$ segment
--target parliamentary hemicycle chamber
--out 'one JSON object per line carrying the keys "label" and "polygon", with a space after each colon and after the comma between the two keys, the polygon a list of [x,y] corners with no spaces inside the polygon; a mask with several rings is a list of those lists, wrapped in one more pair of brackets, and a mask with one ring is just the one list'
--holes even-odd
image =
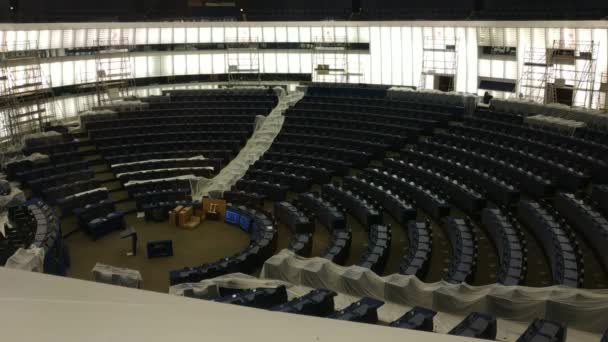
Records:
{"label": "parliamentary hemicycle chamber", "polygon": [[[4,341],[68,341],[255,340],[470,341],[479,339],[520,342],[608,342],[608,20],[593,17],[517,21],[517,6],[510,12],[476,11],[472,18],[426,11],[419,18],[402,8],[364,12],[370,1],[352,1],[364,8],[328,18],[313,13],[314,18],[237,8],[230,20],[197,19],[97,20],[17,20],[0,23],[0,266],[0,335]],[[189,1],[187,5],[230,14],[231,2]],[[35,11],[28,7],[11,2],[10,11]]]}

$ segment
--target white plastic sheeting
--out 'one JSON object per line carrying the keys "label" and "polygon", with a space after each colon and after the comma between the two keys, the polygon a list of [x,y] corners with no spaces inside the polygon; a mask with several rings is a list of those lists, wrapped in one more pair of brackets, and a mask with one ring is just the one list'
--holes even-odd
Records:
{"label": "white plastic sheeting", "polygon": [[152,159],[140,161],[126,163],[112,164],[111,167],[113,168],[122,166],[137,165],[150,163],[157,162],[171,162],[175,161],[175,162],[191,160],[204,160],[208,159],[201,155],[202,156],[197,156],[189,158],[183,158],[161,159]]}
{"label": "white plastic sheeting", "polygon": [[[169,290],[169,294],[180,296],[186,296],[204,299],[211,299],[218,298],[220,294],[219,288],[242,289],[265,288],[275,288],[279,286],[285,286],[289,300],[305,295],[310,292],[313,288],[302,286],[279,280],[265,279],[259,279],[252,276],[240,273],[234,273],[202,281],[198,283],[187,283],[171,286]],[[379,320],[387,324],[395,320],[411,308],[391,303],[387,303],[378,310]],[[359,300],[361,297],[352,296],[338,292],[334,300],[334,308],[338,310],[342,309]]]}
{"label": "white plastic sheeting", "polygon": [[26,199],[25,195],[21,189],[17,187],[15,183],[10,183],[11,192],[5,196],[0,196],[0,211],[5,211],[9,207],[20,205],[25,203]]}
{"label": "white plastic sheeting", "polygon": [[127,187],[132,185],[150,183],[158,182],[162,181],[179,180],[192,180],[197,181],[202,177],[198,177],[194,175],[182,175],[184,176],[166,178],[137,181],[131,181],[127,182],[124,186]]}
{"label": "white plastic sheeting", "polygon": [[214,167],[208,166],[204,166],[206,167],[194,167],[186,168],[188,167],[178,168],[174,168],[154,169],[146,170],[129,172],[121,173],[116,175],[117,178],[121,178],[121,176],[130,175],[144,175],[149,173],[153,173],[163,171],[178,171],[183,170],[198,171],[207,170],[214,171]]}
{"label": "white plastic sheeting", "polygon": [[342,267],[322,258],[303,258],[288,250],[284,250],[267,260],[261,272],[261,277],[286,281],[298,285],[328,289],[354,296],[368,296],[409,307],[422,306],[462,318],[472,311],[485,312],[500,318],[499,327],[503,336],[509,335],[507,330],[520,333],[536,318],[544,318],[568,324],[569,329],[568,334],[573,341],[584,341],[588,338],[599,339],[599,335],[608,327],[608,290],[587,290],[556,286],[541,288],[534,288],[519,286],[508,287],[497,284],[477,287],[464,284],[456,285],[443,282],[425,283],[413,276],[406,276],[397,274],[381,277],[367,269],[356,266]]}
{"label": "white plastic sheeting", "polygon": [[103,264],[101,263],[97,263],[92,270],[94,280],[97,282],[133,288],[141,288],[142,277],[140,271],[125,268],[121,268]]}
{"label": "white plastic sheeting", "polygon": [[84,123],[90,121],[95,121],[111,119],[115,118],[119,115],[115,111],[109,110],[91,110],[83,112],[79,115],[80,123],[81,127],[84,127]]}
{"label": "white plastic sheeting", "polygon": [[5,267],[9,268],[29,271],[34,272],[43,272],[44,261],[45,253],[44,249],[38,247],[32,246],[27,249],[19,248],[7,261]]}
{"label": "white plastic sheeting", "polygon": [[572,132],[579,128],[583,128],[587,126],[584,122],[582,122],[555,117],[543,115],[536,115],[532,116],[524,117],[524,122],[529,125],[534,126],[544,127],[559,130],[563,130],[567,131]]}
{"label": "white plastic sheeting", "polygon": [[279,97],[279,103],[267,117],[258,116],[256,120],[256,126],[253,134],[244,147],[235,158],[212,179],[203,179],[193,187],[193,197],[196,201],[212,193],[222,193],[231,189],[234,184],[245,175],[251,165],[257,161],[270,147],[281,130],[284,120],[283,114],[289,107],[294,105],[303,98],[304,93],[297,93],[286,95],[282,88],[276,87],[275,91]]}
{"label": "white plastic sheeting", "polygon": [[566,105],[555,103],[546,105],[533,102],[527,100],[515,99],[504,100],[502,99],[492,99],[490,106],[493,111],[520,114],[525,116],[542,115],[583,122],[590,126],[593,126],[604,129],[608,129],[608,114],[595,110],[579,108],[572,108]]}
{"label": "white plastic sheeting", "polygon": [[47,145],[58,144],[63,142],[63,136],[60,132],[51,131],[47,132],[32,133],[25,135],[22,139],[22,144],[25,146],[30,146]]}

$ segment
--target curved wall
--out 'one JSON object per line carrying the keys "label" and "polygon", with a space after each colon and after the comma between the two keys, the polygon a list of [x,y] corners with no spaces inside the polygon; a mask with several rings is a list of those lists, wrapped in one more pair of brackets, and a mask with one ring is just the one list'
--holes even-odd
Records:
{"label": "curved wall", "polygon": [[[455,90],[464,92],[484,94],[478,87],[479,78],[505,79],[516,82],[522,77],[527,51],[552,47],[555,41],[567,41],[592,42],[597,45],[595,68],[584,85],[587,89],[574,93],[574,105],[597,108],[607,101],[599,92],[602,75],[608,73],[608,21],[547,21],[515,22],[465,21],[443,22],[439,21],[391,22],[328,22],[174,22],[22,24],[0,24],[0,51],[40,50],[42,75],[53,87],[73,85],[95,81],[96,60],[90,49],[102,42],[127,43],[135,47],[138,52],[129,53],[131,73],[137,78],[161,77],[165,76],[226,74],[235,60],[244,65],[255,63],[263,74],[296,73],[311,74],[314,81],[383,84],[420,87],[424,85],[422,78],[423,70],[436,69],[445,64],[445,52],[428,50],[437,42],[454,43],[456,54],[452,61],[456,75]],[[246,50],[215,48],[209,50],[209,44],[219,44],[232,42],[285,43],[362,43],[370,47],[345,52],[339,48],[311,48],[295,47],[278,50],[264,49],[254,54]],[[516,53],[508,56],[491,56],[482,54],[481,45],[508,46],[516,49]],[[325,64],[346,72],[327,76],[318,75],[314,70],[317,64]],[[567,78],[585,69],[585,61],[578,61],[569,71],[555,76]],[[25,62],[17,61],[12,67],[18,73],[25,73]],[[494,92],[495,97],[515,96],[522,91],[521,86],[514,93]],[[207,44],[205,50],[197,50],[201,44]],[[171,51],[157,51],[167,47]],[[66,112],[67,117],[76,112]]]}

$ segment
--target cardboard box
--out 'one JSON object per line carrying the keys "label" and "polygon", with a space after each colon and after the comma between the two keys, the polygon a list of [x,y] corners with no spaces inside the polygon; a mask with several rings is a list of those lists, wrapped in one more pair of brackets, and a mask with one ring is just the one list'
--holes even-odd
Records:
{"label": "cardboard box", "polygon": [[181,212],[182,211],[184,207],[180,205],[175,208],[170,212],[169,219],[170,224],[174,226],[178,226],[178,218],[179,212]]}
{"label": "cardboard box", "polygon": [[200,218],[203,218],[205,214],[202,204],[194,206],[194,211],[193,215]]}
{"label": "cardboard box", "polygon": [[191,207],[186,207],[179,212],[178,217],[178,223],[180,227],[181,227],[188,223],[192,217],[193,211]]}
{"label": "cardboard box", "polygon": [[182,228],[189,230],[193,230],[199,226],[201,222],[201,218],[196,216],[192,216],[189,222],[182,226]]}
{"label": "cardboard box", "polygon": [[216,208],[215,210],[218,215],[220,219],[220,220],[224,218],[226,210],[226,201],[222,199],[217,199],[203,198],[203,206],[204,214],[205,218],[209,210],[211,205],[213,204],[217,207]]}

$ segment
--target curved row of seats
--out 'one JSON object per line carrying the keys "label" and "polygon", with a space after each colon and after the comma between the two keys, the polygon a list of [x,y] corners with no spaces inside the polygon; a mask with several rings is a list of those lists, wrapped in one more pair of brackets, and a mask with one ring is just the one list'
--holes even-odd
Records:
{"label": "curved row of seats", "polygon": [[519,190],[504,180],[496,177],[495,175],[481,170],[462,162],[455,158],[446,154],[437,153],[426,145],[412,149],[407,149],[400,151],[405,160],[409,160],[430,169],[438,169],[443,171],[460,182],[462,182],[496,203],[502,205],[509,205],[514,203],[518,200],[520,195]]}
{"label": "curved row of seats", "polygon": [[574,194],[560,193],[556,196],[554,203],[555,207],[563,217],[567,219],[570,225],[583,235],[588,242],[599,257],[601,264],[608,270],[608,252],[605,247],[608,246],[608,220],[582,199],[577,198]]}
{"label": "curved row of seats", "polygon": [[138,210],[155,209],[154,204],[162,202],[165,203],[180,203],[190,198],[191,190],[190,181],[187,179],[171,179],[169,180],[150,181],[144,182],[127,184],[125,188],[129,195],[136,203]]}
{"label": "curved row of seats", "polygon": [[227,89],[199,90],[192,89],[192,90],[183,89],[177,90],[169,90],[163,91],[163,97],[169,97],[172,102],[188,102],[197,101],[225,103],[226,102],[269,102],[274,105],[276,105],[277,99],[275,92],[269,88],[262,89],[258,88],[241,88],[237,89]]}
{"label": "curved row of seats", "polygon": [[408,179],[400,177],[395,174],[385,171],[381,171],[378,169],[370,168],[363,171],[364,176],[376,183],[386,188],[392,189],[393,191],[398,192],[400,196],[403,196],[413,203],[413,206],[424,211],[434,218],[439,219],[450,214],[451,209],[448,203],[439,194],[435,193],[427,188]]}
{"label": "curved row of seats", "polygon": [[330,232],[330,237],[328,245],[326,249],[321,253],[320,257],[331,261],[339,265],[345,265],[350,253],[350,249],[352,242],[352,232],[351,228],[348,227],[340,229],[335,229]]}
{"label": "curved row of seats", "polygon": [[238,254],[210,263],[195,267],[187,267],[179,270],[171,271],[169,275],[171,285],[189,282],[200,282],[201,280],[208,279],[231,273],[250,273],[261,266],[274,252],[276,248],[277,239],[277,232],[271,219],[265,213],[243,206],[237,207],[230,207],[226,209],[239,216],[236,220],[242,229],[250,232],[250,243],[247,248]]}
{"label": "curved row of seats", "polygon": [[267,151],[262,158],[264,160],[276,161],[286,163],[292,162],[293,163],[308,165],[320,169],[327,170],[336,175],[343,175],[347,174],[352,166],[349,162],[337,159],[333,153],[318,154],[312,155],[296,151],[297,152],[285,150],[287,149],[273,150],[271,146],[271,150]]}
{"label": "curved row of seats", "polygon": [[97,139],[95,141],[97,149],[100,153],[109,154],[119,147],[126,146],[136,146],[159,141],[180,141],[184,143],[191,141],[215,141],[224,142],[229,146],[234,140],[240,144],[245,142],[250,132],[244,130],[236,131],[196,131],[186,130],[186,131],[171,133],[172,132],[152,133],[142,133],[138,131],[124,136],[118,136],[109,138]]}
{"label": "curved row of seats", "polygon": [[385,98],[374,98],[367,96],[360,97],[346,94],[342,95],[332,94],[327,92],[327,88],[320,88],[318,92],[313,88],[308,87],[306,102],[329,104],[353,105],[363,109],[367,112],[392,112],[407,115],[410,113],[420,115],[420,117],[445,122],[462,115],[462,108],[458,108],[453,106],[448,106],[435,103],[424,103]]}
{"label": "curved row of seats", "polygon": [[74,209],[86,206],[87,204],[92,203],[98,202],[109,197],[109,193],[106,187],[102,187],[68,196],[57,201],[57,204],[61,210],[61,215],[64,216],[71,214]]}
{"label": "curved row of seats", "polygon": [[322,197],[312,193],[301,193],[297,199],[297,206],[303,210],[305,215],[315,218],[319,223],[327,228],[330,234],[330,238],[327,248],[319,256],[340,265],[344,265],[350,253],[350,249],[352,242],[352,232],[351,228],[346,226],[346,219],[343,212],[332,202],[326,196]]}
{"label": "curved row of seats", "polygon": [[608,184],[597,185],[597,184],[592,187],[591,200],[595,205],[604,215],[608,215]]}
{"label": "curved row of seats", "polygon": [[331,178],[332,171],[329,170],[324,167],[318,167],[314,165],[292,162],[279,160],[275,160],[270,154],[266,154],[263,158],[255,162],[250,168],[257,170],[279,172],[284,172],[290,174],[295,174],[308,179],[314,183],[320,184],[327,183]]}
{"label": "curved row of seats", "polygon": [[315,229],[314,223],[301,211],[295,206],[289,202],[284,201],[280,202],[274,202],[274,210],[273,212],[276,220],[287,225],[291,232],[295,234],[310,233],[314,233]]}
{"label": "curved row of seats", "polygon": [[364,195],[369,199],[385,209],[400,224],[406,224],[407,222],[416,218],[417,212],[413,206],[392,191],[381,186],[377,185],[373,182],[369,182],[364,178],[355,177],[351,176],[343,177],[343,187],[357,192]]}
{"label": "curved row of seats", "polygon": [[[569,189],[575,189],[582,188],[590,182],[590,177],[584,167],[587,164],[583,161],[575,160],[563,156],[559,156],[546,149],[542,149],[534,148],[534,145],[529,143],[518,143],[506,138],[500,133],[464,126],[450,128],[450,133],[462,136],[466,136],[472,139],[476,139],[489,145],[489,148],[496,149],[506,156],[511,156],[533,167],[540,169],[544,167],[549,167],[553,168],[551,175],[555,180],[557,184]],[[601,167],[598,172],[602,174]],[[568,178],[574,178],[574,180],[568,180]]]}
{"label": "curved row of seats", "polygon": [[583,272],[583,266],[578,247],[569,230],[570,228],[563,223],[558,221],[552,213],[539,203],[533,201],[523,200],[518,203],[517,212],[518,218],[526,225],[543,247],[546,257],[548,258],[554,283],[572,287],[580,287],[582,283]]}
{"label": "curved row of seats", "polygon": [[59,222],[52,209],[45,203],[38,199],[34,198],[19,206],[14,206],[8,209],[8,217],[11,225],[4,225],[4,233],[0,238],[0,265],[4,265],[8,259],[20,248],[28,249],[33,246],[44,250],[44,264],[41,265],[45,273],[57,275],[65,275],[66,269],[70,263],[69,257],[67,249],[64,245]]}
{"label": "curved row of seats", "polygon": [[[200,134],[204,134],[212,132],[246,132],[250,134],[253,128],[254,121],[246,117],[241,122],[236,120],[243,116],[233,117],[230,123],[213,121],[220,121],[214,117],[210,117],[208,122],[200,123],[187,123],[188,117],[184,119],[185,123],[175,123],[175,121],[162,124],[152,124],[151,120],[147,120],[139,125],[131,127],[129,126],[109,128],[107,129],[94,129],[88,131],[90,137],[101,144],[110,143],[116,139],[120,139],[130,136],[133,132],[134,128],[137,128],[137,134],[148,134],[152,135],[159,134],[178,134],[182,132],[187,132]],[[178,120],[182,120],[180,116]]]}
{"label": "curved row of seats", "polygon": [[343,211],[349,213],[359,221],[365,229],[369,229],[373,225],[377,225],[382,224],[383,220],[381,213],[370,203],[356,194],[333,184],[326,184],[322,186],[322,193],[324,198],[333,203],[338,205]]}
{"label": "curved row of seats", "polygon": [[497,249],[500,262],[500,266],[497,278],[499,283],[508,286],[521,285],[525,280],[527,272],[527,254],[525,241],[521,231],[513,222],[512,218],[497,209],[485,208],[482,214],[482,222]]}
{"label": "curved row of seats", "polygon": [[298,108],[305,110],[317,110],[341,112],[345,112],[375,116],[388,116],[402,119],[411,120],[418,123],[426,123],[432,126],[440,125],[449,121],[454,116],[449,113],[434,112],[427,110],[417,110],[413,108],[404,106],[398,107],[401,101],[384,101],[384,103],[379,103],[373,104],[379,100],[354,100],[346,101],[342,99],[334,97],[308,97],[299,103]]}
{"label": "curved row of seats", "polygon": [[171,140],[166,140],[151,138],[149,142],[132,143],[124,145],[120,145],[103,148],[98,148],[98,150],[105,158],[109,162],[109,157],[115,157],[123,155],[144,153],[157,152],[164,152],[190,150],[196,150],[203,146],[208,150],[221,150],[228,151],[235,153],[240,149],[241,141],[232,139],[228,140],[216,140],[209,138],[199,137],[194,140],[182,140],[178,135]]}
{"label": "curved row of seats", "polygon": [[390,226],[380,225],[372,225],[369,227],[368,240],[368,246],[357,263],[358,266],[370,269],[377,274],[382,274],[387,262],[391,247],[392,233]]}
{"label": "curved row of seats", "polygon": [[298,202],[301,208],[312,214],[321,224],[331,231],[345,229],[346,227],[346,219],[343,213],[331,203],[325,199],[312,193],[303,193],[298,196]]}
{"label": "curved row of seats", "polygon": [[178,109],[146,110],[118,113],[118,116],[85,122],[85,126],[90,135],[94,139],[112,136],[109,130],[113,129],[130,128],[178,124],[184,125],[189,124],[195,125],[199,124],[216,123],[227,125],[234,124],[254,124],[256,115],[268,115],[268,110],[224,107],[218,107],[216,108],[196,108]]}
{"label": "curved row of seats", "polygon": [[550,179],[558,186],[569,191],[577,191],[585,186],[589,183],[590,177],[582,172],[573,169],[559,162],[555,162],[547,159],[542,156],[535,155],[525,150],[520,149],[493,142],[480,139],[463,134],[451,133],[440,133],[439,136],[458,146],[479,151],[488,154],[493,155],[502,160],[509,161],[514,164]]}
{"label": "curved row of seats", "polygon": [[306,214],[291,203],[289,202],[283,201],[274,203],[274,215],[277,222],[284,223],[293,234],[289,244],[288,249],[299,255],[307,257],[311,256],[313,240],[312,237],[315,231],[315,225]]}
{"label": "curved row of seats", "polygon": [[536,170],[531,170],[521,164],[512,162],[500,155],[486,151],[480,150],[478,145],[472,144],[463,144],[461,140],[455,140],[449,135],[440,133],[433,136],[433,137],[422,144],[442,153],[453,156],[470,164],[499,176],[515,186],[522,191],[536,198],[541,198],[551,195],[555,190],[555,186],[552,180],[548,179]]}
{"label": "curved row of seats", "polygon": [[[432,132],[437,125],[436,121],[420,118],[416,119],[398,115],[390,115],[369,113],[365,113],[357,111],[343,111],[339,108],[335,109],[329,108],[303,109],[307,105],[304,102],[288,112],[288,116],[316,121],[320,123],[328,122],[329,123],[338,121],[347,123],[360,123],[367,122],[373,125],[376,123],[389,127],[400,126],[409,135],[418,135]],[[320,107],[326,107],[324,104]],[[374,126],[371,126],[372,130]]]}
{"label": "curved row of seats", "polygon": [[467,126],[459,128],[471,136],[490,138],[495,141],[499,141],[512,146],[517,146],[532,152],[537,155],[545,156],[555,161],[559,161],[575,169],[584,168],[580,171],[590,174],[596,182],[608,182],[608,163],[604,160],[596,158],[594,156],[559,146],[551,145],[538,140],[534,138],[515,136],[512,132],[504,133],[491,130],[491,126],[484,122],[473,120],[466,120]]}
{"label": "curved row of seats", "polygon": [[84,160],[65,163],[44,163],[41,165],[37,165],[34,163],[27,165],[25,170],[19,171],[12,174],[9,171],[9,176],[10,176],[23,182],[27,182],[32,181],[65,173],[78,171],[88,169],[89,167],[89,162]]}
{"label": "curved row of seats", "polygon": [[399,267],[399,273],[406,275],[414,275],[422,280],[429,271],[433,245],[433,236],[430,222],[424,221],[410,222],[407,227],[408,239],[409,243],[408,247],[408,251],[406,255],[404,255]]}
{"label": "curved row of seats", "polygon": [[275,201],[282,201],[286,199],[289,187],[280,183],[259,179],[255,179],[249,178],[252,176],[247,176],[238,181],[233,188],[233,190],[238,190],[247,192],[252,193],[256,193],[264,195],[269,199]]}
{"label": "curved row of seats", "polygon": [[338,126],[328,126],[320,124],[296,124],[288,122],[283,123],[282,132],[289,134],[314,135],[325,137],[331,137],[352,140],[364,139],[366,142],[380,144],[389,148],[398,148],[408,141],[408,137],[397,134],[393,134],[381,131],[379,132],[362,129],[357,129],[345,128]]}
{"label": "curved row of seats", "polygon": [[[321,135],[317,133],[292,133],[283,132],[274,140],[277,144],[281,142],[290,143],[316,145],[325,145],[328,147],[339,148],[353,150],[363,152],[371,158],[374,157],[382,156],[390,146],[384,143],[379,143],[371,140],[367,140],[365,136],[359,137],[358,139],[337,137],[334,135]],[[356,162],[360,162],[357,159]]]}
{"label": "curved row of seats", "polygon": [[[204,107],[213,108],[217,106],[225,105],[225,101],[190,98],[189,99],[172,96],[171,99],[171,103],[161,102],[150,103],[149,108],[154,109],[169,109],[192,108],[199,108]],[[274,106],[271,101],[259,100],[260,101],[245,99],[231,99],[230,105],[233,108],[262,109],[268,111],[270,111]]]}
{"label": "curved row of seats", "polygon": [[520,137],[530,138],[535,140],[544,142],[548,145],[557,146],[579,152],[582,154],[592,156],[601,160],[606,160],[606,152],[608,152],[608,146],[592,141],[548,131],[525,126],[477,118],[472,118],[467,123],[475,123],[480,125],[485,124],[488,129],[499,132],[516,135]]}
{"label": "curved row of seats", "polygon": [[313,183],[311,178],[293,173],[289,173],[282,171],[275,171],[258,169],[254,166],[249,168],[246,179],[250,179],[258,181],[280,184],[286,187],[288,191],[301,192],[308,190]]}
{"label": "curved row of seats", "polygon": [[[59,161],[55,160],[56,154],[62,154],[66,152],[55,152],[51,150],[46,152],[50,153],[47,158],[40,162],[33,162],[29,160],[23,160],[7,164],[7,174],[11,179],[20,181],[22,185],[30,188],[34,194],[42,198],[50,204],[59,204],[67,197],[83,192],[91,190],[99,187],[99,182],[94,179],[94,174],[88,161],[82,160],[82,158],[77,152],[78,148],[76,142],[69,142],[70,146],[74,146],[75,150],[69,153],[73,155],[72,161],[64,162],[61,158]],[[61,145],[52,140],[52,144],[46,145],[40,144],[28,147],[30,150],[38,152],[48,150],[46,146]],[[63,136],[63,141],[69,140],[69,137]]]}
{"label": "curved row of seats", "polygon": [[477,245],[475,236],[470,224],[463,219],[454,217],[447,217],[445,220],[445,228],[452,247],[452,259],[446,274],[444,275],[444,279],[448,282],[456,284],[466,282],[471,283],[475,275],[477,263]]}
{"label": "curved row of seats", "polygon": [[444,193],[449,201],[466,212],[472,214],[484,208],[486,204],[486,199],[479,193],[473,189],[469,188],[465,183],[460,182],[441,172],[430,169],[425,166],[402,160],[396,160],[392,158],[387,158],[384,162],[385,167],[395,173],[403,175],[408,179],[417,180],[421,182],[439,193]]}

